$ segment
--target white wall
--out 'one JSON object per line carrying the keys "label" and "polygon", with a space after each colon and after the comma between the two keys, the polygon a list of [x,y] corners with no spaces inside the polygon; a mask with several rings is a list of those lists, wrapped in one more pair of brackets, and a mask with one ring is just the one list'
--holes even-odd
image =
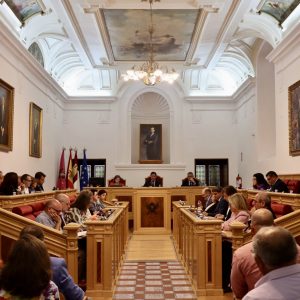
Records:
{"label": "white wall", "polygon": [[[45,189],[51,189],[55,185],[59,154],[61,150],[61,141],[63,137],[60,130],[62,125],[63,113],[62,109],[58,104],[60,101],[50,89],[45,80],[41,80],[41,76],[38,74],[39,66],[24,49],[16,50],[13,39],[8,40],[4,28],[1,28],[0,35],[0,77],[14,88],[14,104],[13,137],[13,151],[9,152],[0,152],[0,169],[5,173],[11,171],[15,171],[20,175],[27,173],[33,175],[38,171],[44,172],[47,176],[45,184]],[[30,102],[33,102],[43,109],[42,148],[42,158],[29,157],[29,110]]]}

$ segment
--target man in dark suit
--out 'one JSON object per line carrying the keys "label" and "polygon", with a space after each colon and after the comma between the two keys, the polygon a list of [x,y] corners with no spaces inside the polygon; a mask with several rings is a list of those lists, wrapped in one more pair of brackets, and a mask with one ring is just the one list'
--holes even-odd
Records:
{"label": "man in dark suit", "polygon": [[43,184],[45,180],[46,175],[42,172],[37,172],[35,175],[35,179],[37,183],[37,185],[35,189],[36,192],[42,192],[44,191]]}
{"label": "man in dark suit", "polygon": [[273,171],[269,171],[266,175],[267,180],[269,185],[270,185],[270,191],[273,192],[280,192],[289,193],[289,190],[286,184],[278,177],[277,173]]}
{"label": "man in dark suit", "polygon": [[145,182],[143,186],[146,187],[162,187],[162,182],[161,177],[157,176],[157,173],[155,172],[151,172],[150,176],[146,178],[145,177]]}
{"label": "man in dark suit", "polygon": [[159,155],[158,142],[158,135],[155,131],[155,128],[151,126],[150,131],[146,137],[145,141],[144,139],[144,144],[146,145],[146,149],[147,159],[150,160],[158,160],[160,159]]}
{"label": "man in dark suit", "polygon": [[227,212],[229,203],[224,199],[223,194],[223,188],[221,187],[215,187],[217,188],[213,188],[212,191],[213,196],[218,203],[213,213],[209,214],[209,216],[216,216],[216,217],[220,216],[220,220],[222,215],[222,219],[223,219]]}
{"label": "man in dark suit", "polygon": [[199,186],[199,181],[198,179],[194,177],[193,172],[188,172],[186,178],[182,180],[182,185],[180,186]]}

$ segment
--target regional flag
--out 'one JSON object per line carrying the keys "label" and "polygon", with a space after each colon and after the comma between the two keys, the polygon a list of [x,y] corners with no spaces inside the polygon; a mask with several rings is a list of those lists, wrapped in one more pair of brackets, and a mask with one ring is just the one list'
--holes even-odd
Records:
{"label": "regional flag", "polygon": [[86,149],[84,149],[83,152],[83,159],[81,171],[80,178],[80,190],[81,190],[85,187],[87,187],[89,182],[88,171],[87,164],[86,153]]}
{"label": "regional flag", "polygon": [[65,148],[63,148],[60,160],[59,171],[57,183],[56,185],[57,189],[66,189],[66,180],[65,167],[65,163],[64,154]]}
{"label": "regional flag", "polygon": [[77,150],[75,150],[75,155],[73,161],[72,175],[73,177],[73,184],[77,181],[78,177],[78,165]]}
{"label": "regional flag", "polygon": [[70,149],[69,160],[68,162],[67,173],[68,171],[67,176],[66,182],[67,184],[67,188],[74,188],[73,183],[73,175],[72,170],[73,172],[72,163],[72,149]]}

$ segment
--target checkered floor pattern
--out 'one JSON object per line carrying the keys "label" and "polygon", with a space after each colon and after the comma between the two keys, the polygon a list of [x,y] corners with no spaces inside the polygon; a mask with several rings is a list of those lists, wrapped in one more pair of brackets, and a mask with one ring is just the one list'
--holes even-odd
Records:
{"label": "checkered floor pattern", "polygon": [[141,300],[156,299],[176,300],[181,299],[190,299],[194,300],[197,299],[189,282],[184,269],[178,261],[158,262],[128,262],[130,261],[124,263],[119,278],[113,298],[116,299],[128,300],[133,299]]}

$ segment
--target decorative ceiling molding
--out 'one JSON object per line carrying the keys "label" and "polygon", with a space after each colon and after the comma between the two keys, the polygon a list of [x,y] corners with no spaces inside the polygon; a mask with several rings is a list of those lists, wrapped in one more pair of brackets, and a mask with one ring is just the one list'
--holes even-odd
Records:
{"label": "decorative ceiling molding", "polygon": [[238,8],[240,3],[240,0],[233,0],[229,9],[227,13],[221,28],[220,28],[215,44],[206,61],[204,64],[204,67],[207,68],[212,64],[212,62],[215,58],[216,54],[222,46],[223,40],[224,42],[224,37],[226,33],[234,14]]}
{"label": "decorative ceiling molding", "polygon": [[108,64],[110,65],[114,65],[114,58],[112,49],[107,30],[105,23],[103,12],[104,11],[98,7],[100,6],[92,6],[89,8],[85,8],[84,11],[86,13],[93,14],[96,20],[99,32],[101,35],[104,45],[108,59]]}
{"label": "decorative ceiling molding", "polygon": [[190,46],[187,55],[185,63],[186,65],[190,65],[192,62],[193,58],[195,54],[196,49],[198,45],[199,40],[202,32],[209,12],[208,11],[204,9],[200,9],[199,14],[197,21],[197,23],[194,30]]}

